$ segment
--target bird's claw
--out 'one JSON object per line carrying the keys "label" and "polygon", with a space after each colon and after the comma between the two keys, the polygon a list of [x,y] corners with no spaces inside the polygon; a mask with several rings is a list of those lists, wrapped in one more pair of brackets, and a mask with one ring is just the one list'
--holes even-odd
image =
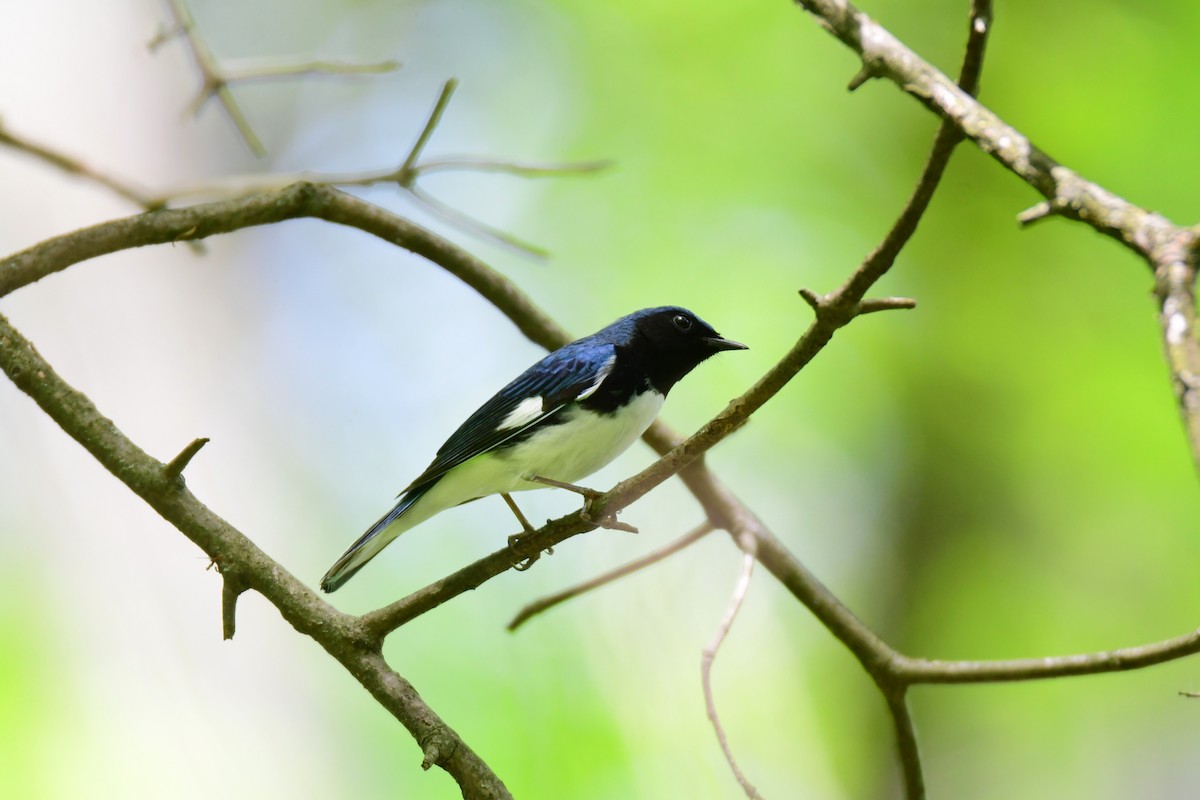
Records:
{"label": "bird's claw", "polygon": [[632,533],[639,533],[638,529],[630,524],[619,522],[615,513],[606,513],[598,514],[593,511],[594,504],[604,493],[590,488],[564,482],[538,475],[529,475],[526,480],[568,490],[580,495],[584,498],[584,505],[581,514],[583,521],[601,528],[612,530],[619,530]]}
{"label": "bird's claw", "polygon": [[[527,533],[509,535],[507,540],[509,548],[518,556],[519,560],[513,564],[513,568],[518,571],[526,571],[536,562],[540,559],[543,551],[535,550],[531,553],[526,544]],[[545,554],[553,555],[553,546],[544,550]]]}
{"label": "bird's claw", "polygon": [[[592,509],[595,497],[589,497],[585,495],[585,502],[581,514],[582,519],[586,522],[608,530],[617,530],[636,534],[640,531],[633,525],[618,521],[616,513],[595,514]],[[595,493],[596,498],[601,493]]]}

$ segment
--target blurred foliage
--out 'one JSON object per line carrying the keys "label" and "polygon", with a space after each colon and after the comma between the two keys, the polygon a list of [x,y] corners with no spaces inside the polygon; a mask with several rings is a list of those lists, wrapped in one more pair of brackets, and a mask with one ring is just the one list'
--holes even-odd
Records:
{"label": "blurred foliage", "polygon": [[[179,123],[193,77],[181,54],[138,51],[162,11],[149,1],[122,4],[123,29],[88,27],[91,4],[59,0],[44,17],[0,9],[0,103],[7,122],[148,184],[251,169],[372,169],[400,161],[446,76],[463,84],[427,152],[535,160],[612,158],[617,166],[602,176],[530,182],[489,175],[431,175],[426,187],[457,207],[552,249],[550,263],[534,262],[430,220],[382,188],[366,196],[435,225],[498,267],[580,335],[642,305],[682,303],[752,349],[707,364],[673,393],[664,417],[684,431],[701,423],[772,364],[809,322],[797,288],[833,289],[882,236],[916,179],[937,120],[891,85],[876,81],[848,95],[856,59],[789,2],[317,2],[192,3],[219,57],[289,53],[402,59],[404,71],[363,84],[312,80],[238,90],[273,159],[254,166],[219,113]],[[983,154],[963,145],[915,239],[877,291],[917,297],[919,308],[858,319],[797,380],[709,459],[723,477],[868,624],[910,655],[977,659],[1053,655],[1142,644],[1196,627],[1197,483],[1163,364],[1147,267],[1085,227],[1052,219],[1022,232],[1013,217],[1039,198]],[[216,241],[205,259],[163,250],[78,268],[6,300],[3,309],[135,439],[163,458],[198,434],[215,438],[188,473],[198,494],[313,585],[330,560],[421,466],[454,423],[537,354],[494,312],[449,277],[356,233],[296,223]],[[445,775],[421,774],[410,738],[322,655],[248,597],[235,644],[218,642],[216,585],[184,541],[129,498],[102,515],[63,508],[122,493],[8,386],[0,387],[0,552],[5,565],[0,666],[0,771],[16,797],[456,796]],[[716,536],[656,569],[558,610],[509,637],[502,624],[524,601],[647,551],[695,523],[696,506],[674,486],[625,512],[645,533],[637,539],[604,532],[571,543],[528,574],[506,576],[401,630],[387,645],[391,661],[523,798],[738,798],[704,715],[697,664],[737,576],[734,548]],[[1120,195],[1187,223],[1200,216],[1194,50],[1200,5],[1182,0],[1135,6],[1115,0],[1012,0],[998,4],[981,99],[1058,159]],[[1175,695],[1200,684],[1194,659],[1132,674],[1009,686],[921,688],[913,696],[932,798],[1184,797],[1200,786],[1200,707]],[[890,727],[878,693],[840,646],[764,573],[715,668],[717,700],[743,767],[767,797],[898,797]],[[382,604],[497,546],[503,509],[480,503],[437,519],[406,537],[334,600],[349,611]],[[5,251],[127,209],[61,207],[68,187],[0,153],[12,197],[0,230]],[[966,0],[881,1],[863,7],[925,58],[952,73],[965,35]],[[116,75],[141,75],[106,114],[90,99]],[[78,46],[94,63],[93,76],[53,68]],[[636,451],[593,481],[602,486],[648,462]],[[532,517],[570,510],[573,501],[538,492]]]}

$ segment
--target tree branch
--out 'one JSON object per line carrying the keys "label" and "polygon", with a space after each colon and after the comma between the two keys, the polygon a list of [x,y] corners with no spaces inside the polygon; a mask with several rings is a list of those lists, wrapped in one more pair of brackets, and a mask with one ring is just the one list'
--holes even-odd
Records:
{"label": "tree branch", "polygon": [[251,151],[258,157],[266,156],[265,148],[230,91],[230,83],[318,74],[352,76],[390,72],[400,67],[399,62],[391,60],[377,63],[357,65],[339,62],[313,61],[288,64],[261,62],[228,67],[219,63],[198,30],[186,0],[166,0],[173,22],[151,40],[150,49],[155,50],[173,37],[182,36],[201,76],[202,85],[188,108],[192,114],[197,114],[210,99],[216,97]]}
{"label": "tree branch", "polygon": [[707,715],[712,725],[722,751],[735,778],[746,796],[752,800],[763,800],[762,796],[739,767],[717,712],[711,684],[711,668],[720,647],[727,636],[747,594],[755,562],[753,537],[746,537],[745,544],[749,549],[744,553],[742,569],[726,612],[712,638],[702,653],[701,666],[701,681]]}
{"label": "tree branch", "polygon": [[423,700],[409,683],[387,665],[381,654],[379,640],[373,639],[358,619],[335,610],[223,519],[194,497],[181,482],[167,474],[167,467],[137,447],[82,394],[66,383],[11,324],[0,314],[0,369],[70,436],[80,443],[97,461],[197,545],[222,569],[236,572],[236,583],[226,583],[224,625],[226,634],[232,634],[232,600],[248,587],[263,595],[297,631],[312,638],[351,673],[424,747],[425,757],[451,774],[461,787],[464,798],[495,800],[512,797],[497,776]]}
{"label": "tree branch", "polygon": [[[1197,248],[1200,243],[1200,229],[1178,226],[1162,215],[1137,206],[1075,173],[1032,144],[1030,140],[972,97],[968,87],[960,88],[847,0],[795,0],[824,27],[860,56],[872,76],[887,78],[972,140],[977,146],[1044,196],[1047,200],[1018,216],[1023,225],[1053,215],[1081,222],[1118,241],[1147,262],[1153,272],[1165,353],[1196,468],[1200,470],[1200,342],[1198,338],[1194,287],[1197,276]],[[990,27],[990,8],[972,23],[972,32],[983,38]]]}
{"label": "tree branch", "polygon": [[0,121],[0,144],[31,155],[63,172],[84,178],[107,189],[133,204],[145,210],[153,210],[162,207],[163,203],[142,190],[125,181],[94,169],[76,158],[54,150],[12,132]]}
{"label": "tree branch", "polygon": [[402,66],[400,62],[392,59],[369,63],[353,63],[323,60],[300,61],[292,63],[256,59],[235,62],[227,61],[222,65],[226,83],[239,83],[286,78],[311,77],[321,76],[354,78],[391,72],[395,71]]}
{"label": "tree branch", "polygon": [[526,621],[566,601],[609,584],[619,579],[651,566],[684,549],[703,538],[716,529],[710,522],[706,521],[681,537],[641,557],[586,581],[556,593],[543,597],[524,606],[506,626],[507,630],[514,631]]}
{"label": "tree branch", "polygon": [[925,784],[915,727],[907,703],[907,688],[903,686],[881,686],[893,723],[905,789],[905,795],[909,798],[923,798],[925,794]]}
{"label": "tree branch", "polygon": [[897,677],[905,683],[952,684],[1024,681],[1134,670],[1156,665],[1200,652],[1200,629],[1174,638],[1154,643],[1097,653],[1004,661],[943,661],[902,657],[894,663]]}
{"label": "tree branch", "polygon": [[[1183,405],[1194,409],[1199,374],[1192,286],[1199,229],[1181,229],[1088,183],[1048,159],[961,91],[943,86],[945,79],[846,2],[801,2],[808,9],[833,15],[826,25],[862,53],[869,72],[900,83],[945,117],[916,190],[889,234],[839,289],[826,295],[805,294],[817,316],[790,352],[760,381],[687,441],[657,422],[644,438],[665,457],[604,495],[597,505],[599,511],[617,511],[677,471],[714,523],[737,537],[753,535],[756,556],[859,660],[883,691],[893,717],[909,797],[923,795],[923,778],[904,690],[911,684],[1025,680],[1144,667],[1200,651],[1200,631],[1163,642],[1104,653],[1048,659],[987,662],[918,660],[896,653],[823,586],[705,466],[700,455],[742,424],[827,344],[837,330],[865,312],[908,306],[906,300],[865,298],[866,293],[889,268],[920,220],[960,130],[1051,199],[1048,212],[1086,222],[1144,255],[1155,267],[1165,341],[1179,347],[1177,360],[1169,353]],[[179,481],[167,481],[164,467],[131,444],[81,396],[66,386],[1,317],[0,359],[7,374],[101,462],[214,558],[219,566],[244,570],[237,575],[275,604],[295,628],[318,641],[414,733],[429,763],[439,762],[461,782],[473,773],[486,782],[495,777],[383,661],[378,642],[394,627],[455,594],[467,570],[475,586],[512,565],[513,553],[503,549],[455,575],[382,610],[357,618],[337,613],[191,496]],[[567,342],[568,336],[508,281],[453,245],[390,213],[328,187],[299,184],[259,195],[113,221],[52,239],[0,261],[0,296],[90,257],[146,244],[196,240],[245,227],[300,217],[313,217],[358,228],[424,256],[466,281],[514,321],[527,336],[550,349]],[[975,0],[962,85],[973,86],[990,22],[990,2]],[[590,528],[576,512],[534,533],[529,546],[548,546]],[[1190,427],[1200,415],[1185,411]],[[496,778],[497,795],[508,796]]]}

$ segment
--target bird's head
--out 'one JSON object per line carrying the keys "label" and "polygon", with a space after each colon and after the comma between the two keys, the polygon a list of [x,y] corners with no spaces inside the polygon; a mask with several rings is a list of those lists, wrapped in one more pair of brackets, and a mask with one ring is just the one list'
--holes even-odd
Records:
{"label": "bird's head", "polygon": [[629,318],[633,325],[632,349],[641,353],[655,389],[664,394],[679,380],[704,360],[720,351],[748,349],[746,345],[724,338],[709,325],[687,309],[675,306],[667,306],[638,311]]}

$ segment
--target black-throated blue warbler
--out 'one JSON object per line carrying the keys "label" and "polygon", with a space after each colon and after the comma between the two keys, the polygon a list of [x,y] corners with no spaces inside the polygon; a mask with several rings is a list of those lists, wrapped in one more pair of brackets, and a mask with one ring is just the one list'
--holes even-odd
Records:
{"label": "black-throated blue warbler", "polygon": [[670,388],[700,363],[719,351],[746,349],[745,345],[721,337],[713,328],[684,307],[664,306],[633,312],[592,335],[575,341],[547,355],[498,392],[463,423],[440,448],[432,464],[402,492],[396,505],[373,525],[332,565],[320,584],[325,592],[335,591],[400,534],[445,509],[492,494],[501,494],[528,533],[531,528],[508,494],[560,484],[572,484],[607,465],[640,437],[657,415]]}

